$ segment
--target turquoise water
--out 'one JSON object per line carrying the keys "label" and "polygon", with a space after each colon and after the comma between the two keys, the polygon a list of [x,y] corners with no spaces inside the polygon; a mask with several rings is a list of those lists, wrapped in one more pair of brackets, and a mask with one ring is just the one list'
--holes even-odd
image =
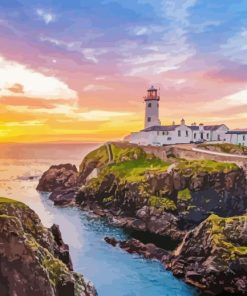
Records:
{"label": "turquoise water", "polygon": [[[48,199],[46,195],[39,194],[35,189],[40,175],[45,170],[52,164],[70,162],[74,163],[78,165],[83,156],[97,144],[85,145],[49,145],[1,145],[0,160],[0,196],[5,196],[14,198],[23,201],[35,210],[39,215],[46,226],[50,226],[53,223],[59,224],[65,242],[69,244],[73,263],[75,270],[81,272],[94,283],[100,296],[175,296],[198,295],[195,289],[187,285],[173,276],[170,272],[165,271],[161,264],[156,261],[147,260],[137,255],[131,255],[118,248],[115,248],[105,243],[103,239],[106,236],[113,236],[119,239],[125,239],[129,237],[122,229],[116,228],[109,225],[101,219],[95,219],[88,216],[87,214],[76,208],[62,208],[54,207],[52,203]],[[28,179],[29,176],[36,176],[32,181]]]}

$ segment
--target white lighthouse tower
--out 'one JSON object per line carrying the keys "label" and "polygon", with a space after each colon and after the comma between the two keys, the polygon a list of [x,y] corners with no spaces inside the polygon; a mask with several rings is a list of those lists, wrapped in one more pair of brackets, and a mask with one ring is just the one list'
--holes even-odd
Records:
{"label": "white lighthouse tower", "polygon": [[157,93],[158,90],[152,86],[147,90],[147,95],[144,99],[146,105],[145,108],[145,120],[144,127],[146,128],[154,126],[160,126],[161,124],[159,118],[159,102],[160,98]]}

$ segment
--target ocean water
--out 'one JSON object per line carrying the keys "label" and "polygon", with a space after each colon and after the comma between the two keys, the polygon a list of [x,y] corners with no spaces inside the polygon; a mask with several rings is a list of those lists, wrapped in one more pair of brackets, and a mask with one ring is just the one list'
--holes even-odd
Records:
{"label": "ocean water", "polygon": [[73,263],[75,270],[84,274],[85,277],[93,282],[100,296],[181,296],[198,295],[197,291],[180,280],[176,278],[169,272],[165,270],[159,262],[145,259],[136,255],[131,255],[118,248],[115,248],[105,243],[103,239],[106,236],[114,236],[120,239],[125,239],[129,236],[121,229],[110,226],[104,220],[91,218],[85,213],[76,208],[62,208],[54,207],[45,194],[42,195],[35,190],[40,176],[46,170],[53,164],[68,163],[79,165],[84,155],[91,150],[100,144],[0,144],[0,196],[12,198],[16,199],[25,203],[38,213],[44,225],[49,227],[54,223],[59,224],[63,237],[65,242],[69,244]]}

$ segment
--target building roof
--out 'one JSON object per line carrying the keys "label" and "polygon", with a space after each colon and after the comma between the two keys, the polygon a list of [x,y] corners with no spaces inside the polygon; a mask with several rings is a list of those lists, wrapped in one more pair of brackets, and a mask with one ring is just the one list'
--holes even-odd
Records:
{"label": "building roof", "polygon": [[213,131],[214,131],[223,126],[225,124],[222,124],[218,125],[208,125],[204,126],[204,130]]}
{"label": "building roof", "polygon": [[173,131],[178,127],[180,126],[178,125],[172,125],[168,126],[155,126],[149,127],[145,129],[141,130],[145,132],[156,131]]}
{"label": "building roof", "polygon": [[[156,131],[173,131],[178,127],[182,125],[170,125],[166,126],[162,125],[160,126],[155,126],[149,127],[145,129],[141,130],[141,131],[145,132]],[[207,125],[205,126],[203,125],[204,130],[207,131],[214,131],[224,125],[222,124],[220,125]],[[189,128],[193,131],[197,131],[199,130],[199,126],[191,125],[193,126],[186,126]],[[245,132],[247,135],[247,130]],[[235,130],[234,132],[236,132]]]}
{"label": "building roof", "polygon": [[190,129],[194,131],[199,130],[199,126],[191,125],[193,126],[188,126]]}
{"label": "building roof", "polygon": [[233,131],[229,131],[225,134],[247,134],[247,130],[231,130]]}

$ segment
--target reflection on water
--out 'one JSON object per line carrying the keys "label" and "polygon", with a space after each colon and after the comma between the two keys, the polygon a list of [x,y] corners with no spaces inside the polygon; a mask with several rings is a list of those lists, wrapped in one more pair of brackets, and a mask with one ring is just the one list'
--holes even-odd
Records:
{"label": "reflection on water", "polygon": [[144,259],[136,255],[130,255],[126,253],[118,248],[114,248],[103,241],[104,236],[114,236],[120,239],[125,239],[129,236],[120,229],[109,226],[101,219],[95,219],[91,218],[85,213],[76,208],[62,208],[54,207],[45,194],[39,194],[35,189],[37,185],[38,178],[51,164],[71,162],[78,165],[85,154],[93,148],[98,146],[97,144],[63,145],[59,144],[35,145],[15,145],[0,145],[0,196],[4,196],[16,199],[24,202],[37,212],[41,219],[44,225],[49,226],[54,223],[59,224],[65,241],[70,247],[73,263],[76,270],[81,272],[88,278],[93,281],[98,291],[100,296],[172,296],[197,295],[196,291],[179,280],[173,277],[172,274],[164,270],[159,262]]}

